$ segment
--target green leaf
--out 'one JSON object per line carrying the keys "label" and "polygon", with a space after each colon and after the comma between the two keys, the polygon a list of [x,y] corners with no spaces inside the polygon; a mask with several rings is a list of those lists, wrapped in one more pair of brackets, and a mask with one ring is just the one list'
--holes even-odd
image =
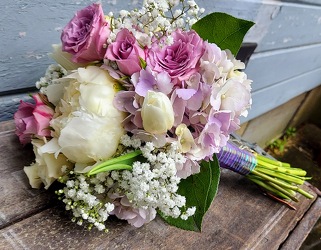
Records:
{"label": "green leaf", "polygon": [[129,169],[128,170],[132,169],[132,164],[136,161],[137,161],[139,157],[142,153],[139,149],[130,153],[125,154],[118,157],[112,158],[106,161],[102,162],[91,169],[87,174],[88,176],[96,174],[101,172],[105,172],[115,170]]}
{"label": "green leaf", "polygon": [[183,220],[180,218],[165,217],[160,213],[161,217],[168,223],[179,228],[192,231],[196,231],[200,232],[201,230],[203,218],[205,214],[209,208],[217,192],[220,174],[219,164],[216,155],[213,155],[214,160],[209,162],[203,161],[201,163],[200,173],[191,176],[186,179],[182,179],[179,185],[178,193],[186,197],[186,208],[195,206],[196,210],[195,214],[187,219],[188,220]]}
{"label": "green leaf", "polygon": [[213,43],[219,46],[222,50],[227,49],[231,51],[233,55],[237,54],[241,46],[244,37],[247,32],[254,24],[252,21],[245,20],[236,18],[232,16],[225,13],[216,12],[208,15],[204,17],[195,23],[192,27],[199,35],[203,40],[208,40],[208,42]]}

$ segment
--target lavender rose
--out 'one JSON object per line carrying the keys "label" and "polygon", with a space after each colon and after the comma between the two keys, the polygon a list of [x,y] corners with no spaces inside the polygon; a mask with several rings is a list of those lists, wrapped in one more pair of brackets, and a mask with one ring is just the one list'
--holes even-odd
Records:
{"label": "lavender rose", "polygon": [[63,51],[73,54],[72,61],[78,63],[84,63],[103,59],[106,52],[107,45],[106,45],[110,32],[109,23],[105,19],[101,5],[95,3],[77,12],[70,22],[66,25],[61,34],[62,48]]}
{"label": "lavender rose", "polygon": [[164,71],[168,73],[174,82],[186,80],[195,72],[197,72],[199,66],[198,63],[200,58],[203,54],[205,49],[203,40],[199,36],[195,31],[184,32],[180,30],[178,30],[172,33],[173,39],[174,41],[172,45],[161,48],[157,43],[153,45],[149,52],[149,56],[147,60],[149,65],[152,67],[153,71],[160,72]]}
{"label": "lavender rose", "polygon": [[116,62],[120,71],[126,75],[131,75],[141,70],[140,58],[145,59],[145,55],[144,50],[140,47],[133,34],[127,29],[123,29],[117,34],[115,42],[109,45],[106,53],[105,58],[112,60]]}

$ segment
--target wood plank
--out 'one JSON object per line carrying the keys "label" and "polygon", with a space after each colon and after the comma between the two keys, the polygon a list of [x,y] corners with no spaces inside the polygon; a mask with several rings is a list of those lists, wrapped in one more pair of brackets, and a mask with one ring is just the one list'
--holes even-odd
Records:
{"label": "wood plank", "polygon": [[[287,49],[255,54],[251,57],[245,71],[247,74],[249,79],[253,79],[252,88],[254,92],[268,87],[274,85],[276,85],[283,81],[309,73],[311,71],[321,68],[321,57],[319,56],[321,53],[321,44],[316,44],[302,47]],[[321,84],[321,74],[319,78]],[[302,84],[303,88],[307,84]],[[307,91],[309,86],[308,85],[306,91]]]}
{"label": "wood plank", "polygon": [[306,4],[317,5],[321,5],[320,1],[318,0],[282,0],[285,2],[289,2],[297,4],[299,3],[300,4]]}
{"label": "wood plank", "polygon": [[[47,65],[54,62],[47,57],[47,53],[51,52],[51,43],[59,43],[59,33],[76,11],[92,2],[88,0],[74,1],[68,4],[61,0],[53,2],[48,0],[31,2],[25,1],[19,1],[3,0],[1,5],[5,6],[0,16],[0,21],[2,25],[2,32],[6,38],[0,41],[1,62],[0,67],[0,91],[6,91],[24,87],[33,87],[35,82],[43,75]],[[251,20],[256,22],[256,26],[252,28],[246,37],[244,42],[258,42],[257,52],[312,44],[321,43],[320,24],[320,6],[288,3],[283,3],[279,1],[244,0],[240,1],[228,0],[203,1],[199,1],[199,5],[206,8],[207,12],[219,11],[228,13],[238,17]],[[116,11],[124,8],[129,9],[139,5],[142,1],[115,1],[104,4],[105,12]],[[36,28],[29,23],[37,24]]]}
{"label": "wood plank", "polygon": [[269,51],[278,49],[294,47],[311,44],[321,43],[320,22],[320,12],[321,8],[320,4],[316,5],[309,4],[308,2],[313,0],[287,2],[283,1],[255,0],[215,0],[213,1],[199,1],[199,5],[203,6],[208,12],[215,11],[228,13],[237,17],[254,21],[256,24],[245,37],[245,42],[254,42],[258,43],[257,52]]}
{"label": "wood plank", "polygon": [[249,113],[248,117],[241,119],[242,123],[248,121],[265,113],[287,102],[293,98],[301,94],[313,89],[317,87],[321,84],[321,69],[317,69],[312,71],[290,79],[288,79],[272,86],[253,92],[252,95],[253,102],[252,107]]}
{"label": "wood plank", "polygon": [[0,96],[0,122],[3,121],[12,120],[13,118],[14,113],[18,110],[18,107],[20,103],[20,99],[21,100],[28,102],[32,102],[32,98],[28,95],[31,93],[23,93],[21,94],[17,94],[4,96]]}
{"label": "wood plank", "polygon": [[321,200],[319,197],[316,202],[315,202],[301,221],[299,225],[293,230],[285,243],[281,246],[280,250],[294,250],[299,249],[299,246],[301,246],[318,219],[320,218],[321,214]]}
{"label": "wood plank", "polygon": [[[1,146],[0,150],[1,190],[5,195],[1,197],[0,203],[6,205],[1,207],[1,212],[6,216],[7,220],[0,232],[0,249],[82,249],[85,245],[87,249],[174,249],[229,249],[277,249],[280,244],[285,241],[289,233],[296,225],[314,201],[306,199],[299,195],[299,201],[296,205],[297,211],[292,210],[262,195],[255,185],[242,176],[223,169],[218,194],[204,219],[203,229],[202,233],[184,231],[167,225],[159,218],[137,230],[123,222],[114,219],[109,222],[107,226],[111,231],[107,234],[94,230],[90,232],[75,224],[70,222],[69,218],[60,205],[45,209],[47,198],[53,195],[47,191],[34,191],[29,188],[26,178],[17,178],[17,174],[28,161],[32,160],[31,148],[21,148],[13,133],[13,127],[12,122],[0,123]],[[16,216],[9,214],[11,209]],[[32,202],[39,205],[35,208]]]}
{"label": "wood plank", "polygon": [[297,211],[291,210],[259,194],[256,189],[243,178],[230,172],[223,171],[222,181],[219,193],[209,212],[204,219],[204,225],[202,233],[184,231],[167,225],[159,218],[139,229],[134,228],[121,221],[115,220],[109,223],[110,232],[106,234],[94,230],[90,232],[69,221],[64,212],[57,207],[45,210],[22,221],[1,230],[0,241],[0,249],[7,249],[18,247],[36,249],[60,248],[76,249],[85,246],[89,249],[170,249],[212,249],[277,249],[303,215],[311,201],[300,199],[300,205]]}
{"label": "wood plank", "polygon": [[307,96],[302,105],[298,110],[293,119],[289,125],[289,126],[293,127],[297,127],[307,121],[309,121],[313,123],[321,126],[321,111],[320,113],[321,107],[321,86],[315,88],[311,91],[307,93]]}
{"label": "wood plank", "polygon": [[27,178],[23,171],[23,166],[28,165],[33,161],[34,157],[32,149],[30,146],[22,147],[19,143],[17,138],[14,133],[14,127],[12,121],[9,122],[1,123],[0,130],[0,188],[1,192],[0,201],[0,229],[16,221],[20,220],[48,207],[50,204],[51,197],[43,190],[30,189]]}

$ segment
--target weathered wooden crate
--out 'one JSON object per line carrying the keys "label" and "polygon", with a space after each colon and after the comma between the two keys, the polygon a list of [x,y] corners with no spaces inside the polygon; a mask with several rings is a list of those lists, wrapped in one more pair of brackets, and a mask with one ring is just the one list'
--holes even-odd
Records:
{"label": "weathered wooden crate", "polygon": [[[168,225],[159,218],[141,228],[136,229],[124,222],[114,219],[109,222],[109,233],[99,232],[95,230],[89,231],[73,223],[56,200],[53,193],[49,191],[31,189],[23,170],[23,166],[31,163],[33,159],[32,149],[28,147],[22,148],[14,134],[14,125],[12,121],[0,123],[0,188],[1,192],[0,203],[0,249],[225,249],[297,249],[301,244],[314,224],[321,214],[321,204],[320,199],[309,200],[299,196],[299,202],[295,204],[297,211],[293,210],[262,195],[259,189],[245,178],[227,170],[222,170],[218,194],[205,217],[202,232],[200,233],[181,230]],[[309,187],[305,184],[304,189],[311,191]]]}

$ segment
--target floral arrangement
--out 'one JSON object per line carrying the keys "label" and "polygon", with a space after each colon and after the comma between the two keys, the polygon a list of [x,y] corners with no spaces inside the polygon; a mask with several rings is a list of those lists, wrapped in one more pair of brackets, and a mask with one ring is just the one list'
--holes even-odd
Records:
{"label": "floral arrangement", "polygon": [[[56,179],[64,186],[55,191],[77,224],[107,230],[105,223],[109,216],[113,215],[137,227],[149,222],[159,213],[169,224],[188,230],[200,230],[203,217],[215,197],[219,179],[219,167],[218,156],[222,166],[229,168],[240,158],[241,149],[234,147],[234,151],[228,151],[232,146],[228,143],[231,133],[239,128],[241,116],[246,116],[251,103],[251,81],[242,70],[246,66],[234,57],[238,52],[244,36],[253,23],[249,21],[238,19],[223,13],[213,13],[201,18],[204,11],[194,1],[172,0],[146,1],[141,9],[129,11],[123,10],[117,15],[103,13],[101,4],[96,3],[78,11],[61,33],[61,45],[54,45],[51,56],[58,64],[49,66],[45,75],[35,84],[40,91],[33,95],[34,103],[22,102],[14,116],[16,124],[16,132],[22,144],[32,143],[35,155],[35,163],[24,168],[33,189],[44,186],[47,190]],[[248,164],[253,165],[245,174],[254,181],[267,186],[265,178],[256,166],[257,160],[250,160]],[[248,152],[243,154],[247,160],[257,158]],[[269,184],[271,193],[277,194],[274,184]],[[297,173],[301,184],[306,173]],[[291,191],[281,198],[293,198]],[[242,161],[238,164],[244,170],[246,164]]]}

